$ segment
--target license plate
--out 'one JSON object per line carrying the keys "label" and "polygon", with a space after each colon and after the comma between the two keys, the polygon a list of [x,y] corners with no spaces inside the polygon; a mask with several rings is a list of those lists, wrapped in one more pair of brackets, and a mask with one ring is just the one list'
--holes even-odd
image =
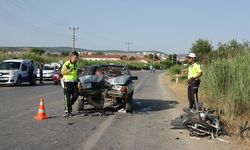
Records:
{"label": "license plate", "polygon": [[51,77],[51,75],[49,74],[45,74],[45,77]]}
{"label": "license plate", "polygon": [[4,77],[0,77],[0,80],[8,80],[8,78]]}

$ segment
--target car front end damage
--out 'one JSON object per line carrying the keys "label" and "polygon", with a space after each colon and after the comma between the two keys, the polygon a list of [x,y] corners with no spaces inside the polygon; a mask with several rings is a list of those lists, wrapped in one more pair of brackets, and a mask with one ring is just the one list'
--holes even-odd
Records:
{"label": "car front end damage", "polygon": [[81,106],[85,101],[96,108],[103,109],[107,107],[112,107],[119,108],[121,107],[126,108],[126,103],[127,105],[128,101],[132,101],[133,91],[133,83],[130,75],[124,75],[116,77],[99,76],[93,75],[88,75],[79,78],[80,82],[79,83],[79,94],[81,97],[80,104],[79,110],[83,109],[83,106]]}

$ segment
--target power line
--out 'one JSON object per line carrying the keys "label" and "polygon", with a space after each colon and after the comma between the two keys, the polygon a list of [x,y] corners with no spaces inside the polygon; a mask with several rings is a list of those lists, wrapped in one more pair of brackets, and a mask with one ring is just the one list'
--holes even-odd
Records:
{"label": "power line", "polygon": [[129,53],[130,45],[132,45],[132,42],[125,42],[125,43],[128,47],[127,56],[128,61],[129,59]]}

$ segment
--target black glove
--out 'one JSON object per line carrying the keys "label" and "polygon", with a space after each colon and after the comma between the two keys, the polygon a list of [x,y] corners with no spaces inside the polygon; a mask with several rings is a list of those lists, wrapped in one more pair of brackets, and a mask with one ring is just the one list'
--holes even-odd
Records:
{"label": "black glove", "polygon": [[70,64],[66,65],[66,67],[69,71],[70,69],[70,65],[68,65]]}

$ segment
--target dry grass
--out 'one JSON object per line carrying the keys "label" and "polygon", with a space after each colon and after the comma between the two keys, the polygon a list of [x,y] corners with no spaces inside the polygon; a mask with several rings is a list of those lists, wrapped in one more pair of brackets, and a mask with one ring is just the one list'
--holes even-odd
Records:
{"label": "dry grass", "polygon": [[179,102],[188,106],[187,92],[187,88],[185,83],[182,81],[179,82],[181,83],[177,83],[171,79],[173,79],[173,77],[168,76],[170,75],[165,75],[167,76],[164,76],[164,78],[168,87],[172,90],[172,92],[176,93],[174,94],[178,96]]}

